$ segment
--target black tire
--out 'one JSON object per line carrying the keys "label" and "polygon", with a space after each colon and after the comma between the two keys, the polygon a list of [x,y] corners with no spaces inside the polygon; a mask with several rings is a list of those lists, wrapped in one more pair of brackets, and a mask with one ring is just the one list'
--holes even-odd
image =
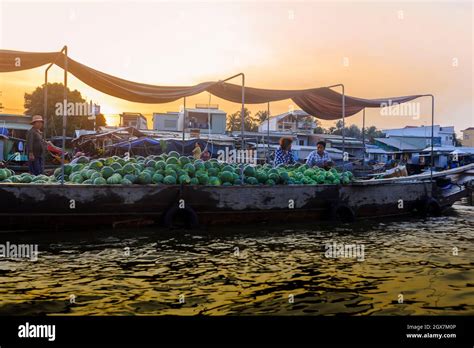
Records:
{"label": "black tire", "polygon": [[191,229],[199,227],[199,222],[198,217],[195,211],[191,207],[187,206],[180,208],[176,206],[172,206],[164,213],[163,218],[163,225],[168,228],[186,228]]}
{"label": "black tire", "polygon": [[443,210],[440,204],[436,199],[431,197],[432,198],[427,199],[425,203],[425,209],[426,215],[431,216],[441,216]]}
{"label": "black tire", "polygon": [[331,212],[332,220],[347,223],[353,222],[356,220],[356,216],[354,210],[347,205],[343,204],[338,204],[333,207]]}

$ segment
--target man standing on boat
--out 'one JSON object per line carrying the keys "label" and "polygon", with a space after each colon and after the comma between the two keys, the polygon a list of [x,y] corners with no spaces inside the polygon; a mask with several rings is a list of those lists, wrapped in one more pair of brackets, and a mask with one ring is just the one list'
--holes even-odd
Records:
{"label": "man standing on boat", "polygon": [[294,164],[295,162],[294,156],[291,150],[291,146],[293,141],[291,138],[283,137],[282,137],[279,142],[280,144],[280,148],[276,150],[275,155],[274,163],[274,167],[278,166],[279,165],[283,165]]}
{"label": "man standing on boat", "polygon": [[29,170],[33,175],[38,175],[43,173],[43,158],[45,151],[45,144],[43,139],[43,135],[41,129],[43,126],[43,119],[41,115],[35,115],[32,119],[31,124],[33,125],[31,129],[27,132],[26,139]]}
{"label": "man standing on boat", "polygon": [[328,153],[325,149],[327,144],[323,141],[319,141],[317,144],[317,150],[311,152],[308,157],[306,163],[309,167],[317,166],[320,167],[327,169],[333,166],[333,163]]}

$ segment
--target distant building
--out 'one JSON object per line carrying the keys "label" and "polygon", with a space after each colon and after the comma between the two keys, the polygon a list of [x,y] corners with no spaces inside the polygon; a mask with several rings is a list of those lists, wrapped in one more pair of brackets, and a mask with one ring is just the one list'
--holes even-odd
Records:
{"label": "distant building", "polygon": [[153,113],[153,129],[157,131],[183,131],[183,122],[185,131],[194,134],[225,134],[226,130],[226,112],[218,108],[218,105],[203,105],[197,104],[195,108],[187,108],[182,112]]}
{"label": "distant building", "polygon": [[343,150],[348,153],[351,157],[362,159],[364,156],[364,149],[363,142],[355,138],[349,137],[345,137],[344,142],[342,136],[338,135],[326,134],[311,134],[307,145],[316,147],[318,142],[322,141],[326,142],[326,148],[333,148],[341,151]]}
{"label": "distant building", "polygon": [[270,132],[283,132],[287,131],[292,132],[307,132],[312,133],[313,130],[317,125],[315,121],[311,115],[302,110],[293,110],[295,111],[288,112],[278,115],[270,117],[269,121],[265,121],[261,123],[258,127],[258,131],[262,133],[267,132],[269,127]]}
{"label": "distant building", "polygon": [[[403,140],[407,140],[412,139],[416,141],[416,139],[424,139],[425,145],[431,145],[431,126],[423,126],[417,127],[407,126],[403,128],[391,129],[382,130],[388,138],[400,138]],[[455,137],[454,126],[444,126],[434,125],[433,130],[434,128],[433,138],[434,136],[434,144],[445,146],[455,146]]]}
{"label": "distant building", "polygon": [[32,117],[27,115],[9,114],[0,114],[0,160],[10,160],[12,155],[14,156],[15,160],[27,160],[25,155],[16,156],[15,154],[22,154],[25,149],[26,132],[32,127],[30,124]]}
{"label": "distant building", "polygon": [[123,112],[125,113],[120,114],[120,126],[123,127],[135,127],[135,128],[144,130],[148,129],[146,117],[143,114],[139,113]]}
{"label": "distant building", "polygon": [[178,127],[179,118],[180,118],[179,112],[169,112],[165,113],[153,113],[153,130],[158,131],[177,131],[181,128],[183,127]]}
{"label": "distant building", "polygon": [[470,127],[462,131],[463,135],[462,144],[463,147],[474,147],[474,127]]}

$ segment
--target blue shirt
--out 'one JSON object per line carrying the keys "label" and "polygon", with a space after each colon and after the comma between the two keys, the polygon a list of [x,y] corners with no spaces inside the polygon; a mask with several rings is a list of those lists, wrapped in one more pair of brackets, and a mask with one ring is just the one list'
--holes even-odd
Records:
{"label": "blue shirt", "polygon": [[310,153],[307,159],[306,163],[309,167],[318,166],[322,166],[324,162],[328,162],[332,160],[331,159],[329,155],[325,150],[321,156],[316,150]]}
{"label": "blue shirt", "polygon": [[293,154],[291,150],[289,151],[285,151],[281,149],[281,147],[275,152],[275,156],[274,165],[275,167],[281,164],[294,164],[295,162]]}

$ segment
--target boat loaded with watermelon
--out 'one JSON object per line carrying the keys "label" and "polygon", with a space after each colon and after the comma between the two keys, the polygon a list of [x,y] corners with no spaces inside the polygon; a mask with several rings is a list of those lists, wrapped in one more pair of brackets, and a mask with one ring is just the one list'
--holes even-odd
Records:
{"label": "boat loaded with watermelon", "polygon": [[[247,223],[267,221],[314,221],[328,219],[343,221],[376,217],[415,214],[440,214],[455,202],[468,195],[474,178],[474,164],[441,172],[433,172],[434,97],[430,94],[378,99],[364,99],[345,95],[343,84],[302,90],[276,90],[245,87],[245,75],[241,73],[219,81],[204,82],[194,86],[180,87],[146,85],[118,78],[80,64],[68,57],[66,45],[60,52],[33,53],[16,51],[0,50],[0,72],[11,72],[35,68],[49,63],[47,70],[54,64],[64,69],[66,90],[68,73],[101,92],[130,101],[155,104],[173,102],[186,97],[205,92],[229,101],[242,103],[241,124],[245,124],[243,119],[245,104],[260,104],[289,99],[308,114],[327,120],[344,119],[367,109],[408,102],[421,97],[430,97],[432,102],[431,169],[429,173],[404,177],[364,180],[355,180],[352,173],[308,167],[303,164],[273,168],[269,165],[250,165],[220,162],[214,159],[204,162],[173,152],[166,154],[127,158],[114,157],[94,159],[80,158],[76,164],[64,164],[67,110],[63,116],[62,153],[62,165],[50,176],[45,175],[33,176],[26,174],[17,175],[9,169],[0,169],[0,215],[3,229],[55,228],[106,225],[119,226],[156,224],[169,227],[181,225],[189,227],[211,224]],[[236,77],[242,77],[242,86],[225,82]],[[248,148],[242,128],[240,150]],[[335,87],[342,88],[342,94],[334,91]]]}
{"label": "boat loaded with watermelon", "polygon": [[335,169],[309,168],[303,164],[273,168],[267,164],[255,165],[227,164],[214,159],[205,162],[171,152],[157,156],[122,158],[117,156],[92,160],[80,157],[77,163],[64,165],[64,178],[59,167],[52,176],[41,175],[35,176],[25,173],[18,175],[7,169],[0,169],[0,191],[1,213],[4,227],[27,228],[49,226],[60,228],[69,226],[102,225],[122,226],[155,224],[170,227],[177,226],[196,227],[203,224],[234,223],[265,221],[310,221],[332,219],[343,221],[392,215],[417,214],[438,214],[466,195],[468,182],[474,178],[474,164],[441,173],[387,179],[378,179],[362,181],[355,180],[351,172],[339,172]]}

